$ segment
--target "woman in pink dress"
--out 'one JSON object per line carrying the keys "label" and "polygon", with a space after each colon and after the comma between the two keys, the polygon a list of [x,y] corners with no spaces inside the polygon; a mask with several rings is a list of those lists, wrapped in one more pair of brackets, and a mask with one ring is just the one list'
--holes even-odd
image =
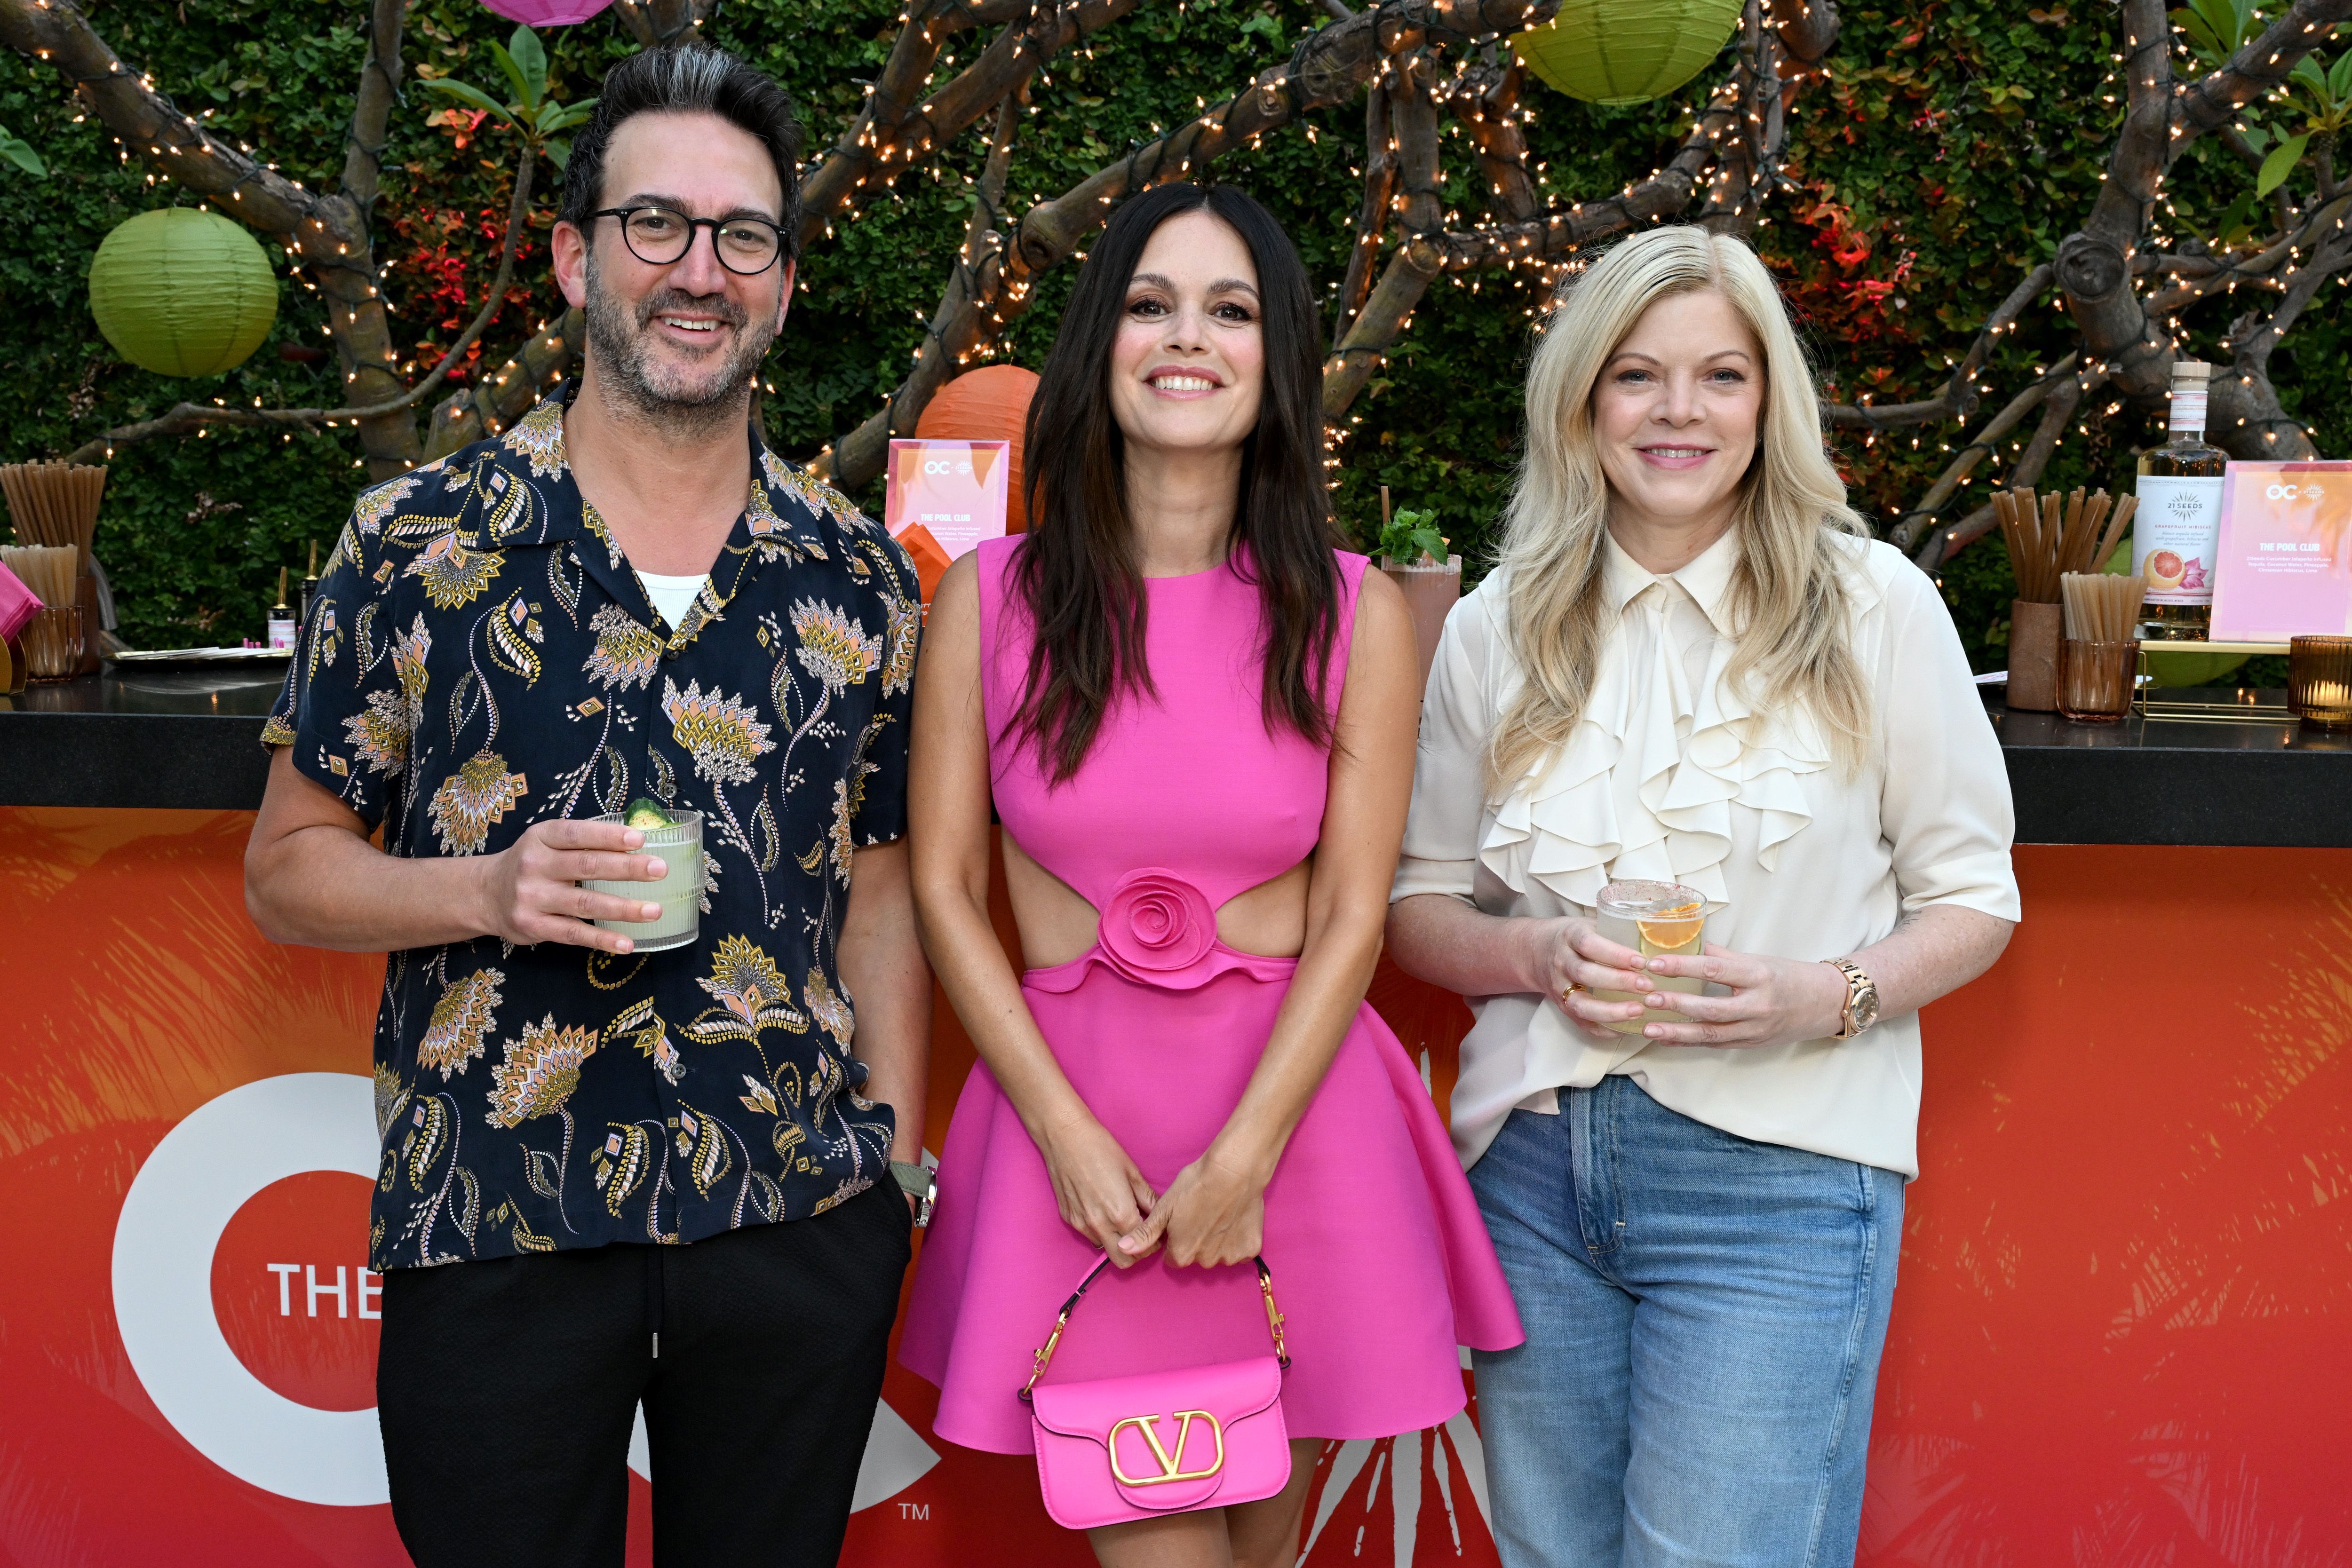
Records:
{"label": "woman in pink dress", "polygon": [[[1105,1565],[1289,1564],[1315,1455],[1323,1440],[1387,1436],[1443,1422],[1465,1403],[1456,1346],[1507,1347],[1522,1338],[1516,1311],[1445,1132],[1415,1067],[1365,1001],[1410,792],[1417,704],[1412,634],[1401,594],[1360,557],[1336,549],[1321,475],[1320,351],[1312,292],[1294,248],[1263,207],[1234,188],[1169,185],[1131,199],[1111,220],[1080,276],[1029,416],[1030,532],[958,560],[936,596],[918,682],[910,790],[917,898],[929,956],[980,1056],[955,1110],[900,1357],[942,1389],[935,1433],[978,1449],[1030,1452],[1027,1406],[1016,1397],[1066,1295],[1106,1250],[1115,1264],[1070,1322],[1047,1382],[1116,1376],[1265,1355],[1268,1332],[1248,1260],[1264,1254],[1287,1319],[1291,1484],[1274,1499],[1091,1531]],[[1009,965],[987,915],[992,801],[1027,970]]]}

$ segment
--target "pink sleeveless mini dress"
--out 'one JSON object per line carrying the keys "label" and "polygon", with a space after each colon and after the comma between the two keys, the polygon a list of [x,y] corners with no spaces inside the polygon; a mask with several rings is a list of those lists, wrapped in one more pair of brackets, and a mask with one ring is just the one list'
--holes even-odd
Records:
{"label": "pink sleeveless mini dress", "polygon": [[[983,543],[978,556],[983,688],[996,809],[1006,835],[1100,911],[1097,943],[1075,961],[1024,974],[1024,998],[1072,1085],[1159,1191],[1203,1152],[1236,1105],[1269,1037],[1297,961],[1243,954],[1216,940],[1217,907],[1292,868],[1316,848],[1327,795],[1328,751],[1262,719],[1258,590],[1232,567],[1149,582],[1147,655],[1158,695],[1122,699],[1075,779],[1050,789],[1034,752],[1008,733],[1032,647],[1028,622],[1005,580],[1020,539]],[[1514,1303],[1446,1133],[1416,1067],[1370,1007],[1362,1004],[1266,1189],[1264,1249],[1288,1325],[1286,1424],[1295,1437],[1382,1437],[1441,1423],[1465,1405],[1456,1344],[1499,1350],[1523,1340]],[[1015,1397],[1062,1302],[1099,1253],[1060,1218],[1044,1160],[984,1063],[974,1065],[954,1110],[899,1356],[942,1391],[934,1432],[961,1445],[1003,1453],[1032,1450],[1027,1408]],[[1158,1257],[1098,1282],[1073,1320],[1046,1381],[1077,1381],[1264,1355],[1269,1340],[1251,1268],[1178,1269]],[[1339,553],[1343,598],[1328,694],[1336,706],[1366,558]]]}

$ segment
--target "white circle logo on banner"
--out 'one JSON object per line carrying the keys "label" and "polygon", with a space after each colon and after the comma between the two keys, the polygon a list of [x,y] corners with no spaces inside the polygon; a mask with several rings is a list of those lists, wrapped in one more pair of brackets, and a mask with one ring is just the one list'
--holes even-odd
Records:
{"label": "white circle logo on banner", "polygon": [[111,1282],[119,1329],[133,1370],[163,1415],[206,1458],[251,1485],[297,1500],[340,1507],[387,1503],[388,1485],[375,1410],[326,1411],[299,1404],[268,1387],[239,1361],[222,1334],[212,1297],[212,1260],[225,1229],[247,1199],[277,1182],[312,1171],[348,1172],[373,1182],[378,1164],[372,1081],[357,1074],[307,1071],[259,1080],[215,1097],[174,1127],[144,1162],[126,1194],[115,1235]]}
{"label": "white circle logo on banner", "polygon": [[[230,1221],[249,1199],[278,1181],[314,1171],[346,1172],[373,1182],[379,1160],[371,1078],[348,1073],[304,1072],[263,1079],[230,1091],[202,1105],[171,1131],[142,1164],[123,1200],[111,1256],[113,1301],[121,1336],[135,1375],[170,1425],[211,1462],[255,1487],[303,1502],[350,1507],[386,1504],[389,1491],[375,1408],[331,1412],[303,1405],[268,1387],[238,1359],[221,1332],[211,1290],[214,1256]],[[939,1461],[938,1454],[887,1404],[880,1404],[861,1466],[853,1510],[868,1508],[908,1486]],[[629,1454],[630,1468],[649,1478],[649,1451],[640,1410]]]}

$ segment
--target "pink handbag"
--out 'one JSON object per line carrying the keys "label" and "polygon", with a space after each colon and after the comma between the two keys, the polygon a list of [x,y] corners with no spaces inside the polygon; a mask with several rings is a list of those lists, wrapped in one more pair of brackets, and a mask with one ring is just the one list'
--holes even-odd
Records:
{"label": "pink handbag", "polygon": [[1260,1500],[1281,1492],[1290,1477],[1290,1451],[1281,1405],[1283,1376],[1290,1364],[1268,1268],[1262,1258],[1255,1260],[1273,1343],[1273,1354],[1255,1359],[1039,1387],[1076,1307],[1109,1262],[1107,1257],[1096,1263],[1066,1302],[1019,1397],[1031,1406],[1034,1442],[1045,1506],[1055,1521],[1071,1530],[1087,1530],[1188,1511]]}

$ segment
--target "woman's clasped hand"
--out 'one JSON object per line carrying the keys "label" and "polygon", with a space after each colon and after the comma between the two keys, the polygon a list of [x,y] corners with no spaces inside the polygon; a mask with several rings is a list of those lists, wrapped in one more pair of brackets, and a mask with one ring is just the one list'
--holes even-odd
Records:
{"label": "woman's clasped hand", "polygon": [[1165,1249],[1168,1260],[1180,1266],[1220,1266],[1247,1261],[1264,1249],[1265,1188],[1274,1162],[1252,1159],[1217,1142],[1179,1172],[1164,1191],[1157,1193],[1109,1130],[1092,1116],[1079,1112],[1038,1138],[1063,1221],[1104,1250],[1114,1264],[1124,1269]]}
{"label": "woman's clasped hand", "polygon": [[[1592,921],[1573,917],[1544,924],[1545,990],[1584,1031],[1607,1040],[1622,1040],[1609,1026],[1642,1019],[1645,1010],[1666,1009],[1683,1016],[1677,1020],[1647,1022],[1640,1034],[1653,1043],[1724,1048],[1765,1048],[1833,1036],[1841,1029],[1848,985],[1839,971],[1828,965],[1734,951],[1710,942],[1698,956],[1660,955],[1647,957],[1601,935]],[[1726,994],[1690,993],[1657,988],[1658,979],[1699,979]],[[1621,1001],[1596,995],[1599,990],[1638,995],[1642,1001]]]}
{"label": "woman's clasped hand", "polygon": [[1118,1241],[1135,1232],[1158,1202],[1158,1195],[1118,1140],[1101,1123],[1080,1108],[1037,1137],[1062,1220],[1102,1249],[1122,1268],[1137,1255],[1119,1249]]}

